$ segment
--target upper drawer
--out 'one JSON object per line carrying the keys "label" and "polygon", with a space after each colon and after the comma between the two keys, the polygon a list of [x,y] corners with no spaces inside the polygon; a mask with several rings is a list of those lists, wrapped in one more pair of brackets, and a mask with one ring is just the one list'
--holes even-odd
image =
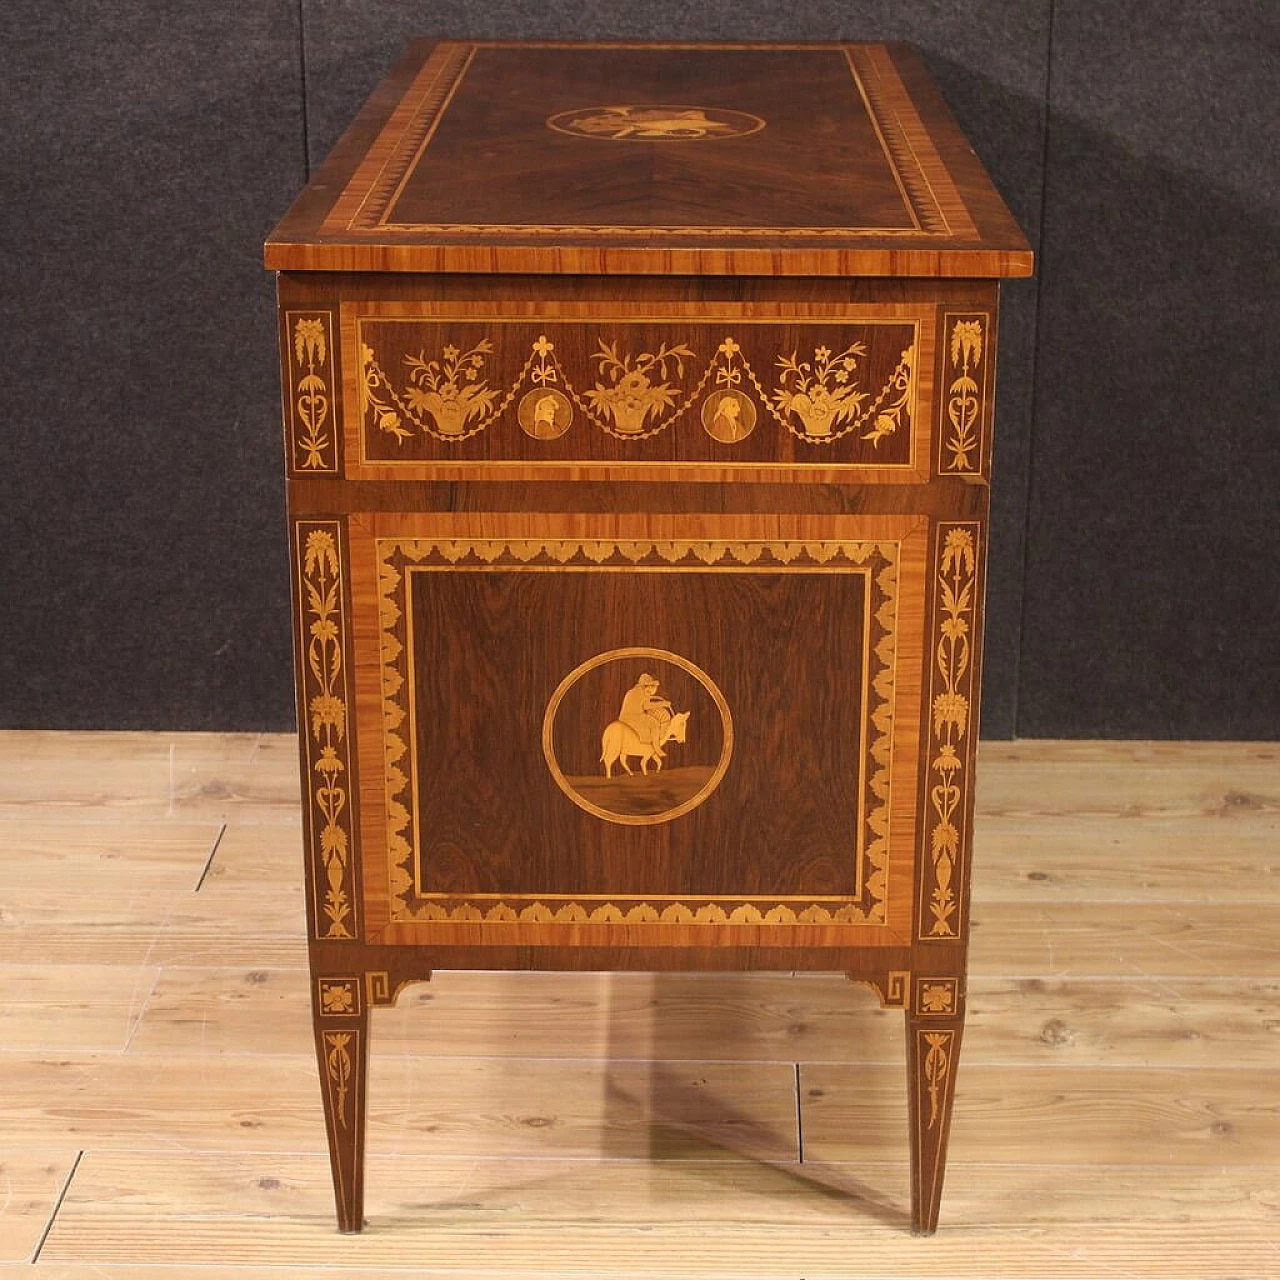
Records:
{"label": "upper drawer", "polygon": [[585,479],[922,483],[935,473],[983,476],[994,316],[984,311],[957,313],[935,303],[644,303],[559,301],[543,303],[348,301],[335,311],[285,310],[282,315],[287,353],[291,470],[300,475],[340,472],[355,480]]}

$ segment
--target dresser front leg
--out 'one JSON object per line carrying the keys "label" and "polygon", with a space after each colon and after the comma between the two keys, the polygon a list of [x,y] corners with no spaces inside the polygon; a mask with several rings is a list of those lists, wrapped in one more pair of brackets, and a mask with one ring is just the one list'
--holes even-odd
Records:
{"label": "dresser front leg", "polygon": [[944,1175],[956,1073],[964,1023],[963,1013],[946,1017],[909,1011],[906,1016],[912,1197],[912,1232],[918,1235],[932,1235],[937,1226]]}
{"label": "dresser front leg", "polygon": [[339,1231],[356,1233],[363,1228],[363,1178],[368,1042],[368,1012],[360,979],[354,976],[313,978],[313,1021],[321,1087],[329,1145]]}

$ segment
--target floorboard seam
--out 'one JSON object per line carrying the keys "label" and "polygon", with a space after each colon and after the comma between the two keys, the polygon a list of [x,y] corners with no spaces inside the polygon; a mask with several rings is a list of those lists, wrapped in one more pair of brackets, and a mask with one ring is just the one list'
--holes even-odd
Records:
{"label": "floorboard seam", "polygon": [[85,1154],[84,1148],[77,1152],[75,1160],[64,1182],[36,1248],[31,1260],[33,1265],[39,1262],[40,1256],[69,1190],[72,1181]]}
{"label": "floorboard seam", "polygon": [[201,889],[210,870],[219,847],[228,829],[228,824],[223,822],[216,833],[207,857],[196,884],[192,892],[197,894]]}
{"label": "floorboard seam", "polygon": [[802,1164],[805,1162],[800,1070],[800,1062],[794,1063],[795,1075],[794,1079],[796,1118],[797,1152],[798,1163]]}

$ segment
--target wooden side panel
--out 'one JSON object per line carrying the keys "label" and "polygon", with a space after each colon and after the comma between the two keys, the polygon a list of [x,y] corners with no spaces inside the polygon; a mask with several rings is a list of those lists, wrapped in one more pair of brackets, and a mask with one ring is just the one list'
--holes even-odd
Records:
{"label": "wooden side panel", "polygon": [[935,1227],[963,1020],[996,313],[991,284],[626,282],[342,277],[285,280],[281,290],[316,1043],[342,1229],[360,1229],[367,1010],[438,968],[831,969],[867,984],[907,1016],[914,1228]]}
{"label": "wooden side panel", "polygon": [[[360,724],[382,728],[361,736],[361,815],[370,935],[385,943],[744,945],[896,944],[910,928],[927,526],[920,518],[599,517],[441,514],[360,516],[351,521],[356,695]],[[658,679],[659,714],[689,714],[687,740],[665,742],[665,758],[612,759],[608,737],[638,723],[626,710],[644,676]]]}

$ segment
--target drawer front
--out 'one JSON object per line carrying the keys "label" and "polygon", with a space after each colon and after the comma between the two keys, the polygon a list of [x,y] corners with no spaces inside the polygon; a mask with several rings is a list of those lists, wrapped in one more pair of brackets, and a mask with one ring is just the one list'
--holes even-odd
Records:
{"label": "drawer front", "polygon": [[950,305],[942,301],[847,303],[538,302],[507,305],[471,300],[347,301],[328,308],[288,307],[282,313],[288,455],[293,475],[385,480],[492,479],[565,480],[588,479],[921,483],[936,475],[987,477],[994,366],[994,306]]}
{"label": "drawer front", "polygon": [[912,304],[813,308],[793,305],[785,319],[759,314],[760,306],[542,304],[532,319],[521,307],[386,302],[344,304],[341,310],[342,357],[348,371],[344,403],[346,472],[353,478],[548,478],[920,481],[929,471],[929,409],[935,345],[934,309]]}
{"label": "drawer front", "polygon": [[[341,840],[360,849],[362,891],[344,881],[334,901],[353,906],[347,931],[384,944],[517,943],[820,945],[910,942],[916,909],[915,875],[930,527],[922,516],[724,517],[367,513],[338,522],[303,521],[297,527],[302,635],[314,633],[307,613],[334,599],[352,616],[326,633],[346,636],[342,683],[355,711],[348,756],[329,766],[339,781],[358,777],[358,815]],[[314,879],[322,937],[335,880],[322,854]],[[316,678],[333,668],[321,657],[308,668]],[[315,737],[319,775],[326,742]]]}

